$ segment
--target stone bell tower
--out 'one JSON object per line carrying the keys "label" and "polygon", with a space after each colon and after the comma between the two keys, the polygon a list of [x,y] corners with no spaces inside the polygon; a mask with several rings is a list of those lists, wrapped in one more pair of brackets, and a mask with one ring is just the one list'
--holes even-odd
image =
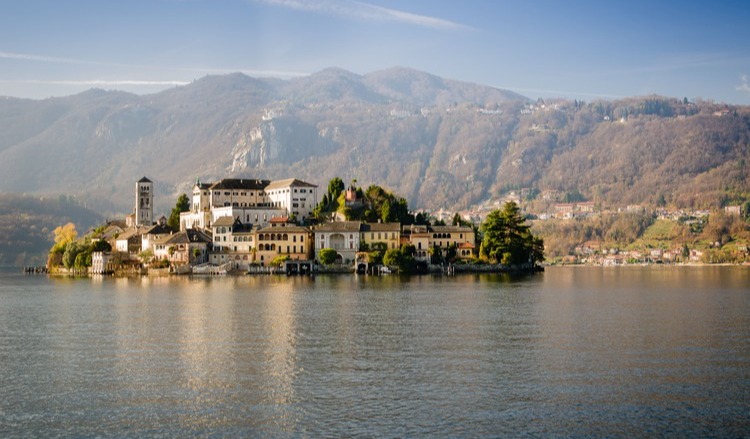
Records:
{"label": "stone bell tower", "polygon": [[135,218],[135,226],[149,226],[153,225],[153,182],[144,176],[143,178],[136,183],[136,195]]}

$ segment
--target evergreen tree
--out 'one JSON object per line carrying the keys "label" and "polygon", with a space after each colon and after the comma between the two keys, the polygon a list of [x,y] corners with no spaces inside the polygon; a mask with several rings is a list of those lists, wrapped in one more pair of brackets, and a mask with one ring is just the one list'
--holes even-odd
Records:
{"label": "evergreen tree", "polygon": [[502,210],[495,210],[488,215],[481,228],[484,235],[480,249],[480,256],[494,262],[498,262],[504,265],[514,265],[521,266],[528,265],[533,266],[544,259],[542,239],[534,237],[530,231],[530,227],[526,223],[525,218],[521,215],[519,207],[513,202],[507,202]]}
{"label": "evergreen tree", "polygon": [[167,226],[176,231],[180,231],[180,213],[188,211],[190,207],[190,203],[187,195],[183,193],[178,198],[175,207],[173,208],[167,221]]}

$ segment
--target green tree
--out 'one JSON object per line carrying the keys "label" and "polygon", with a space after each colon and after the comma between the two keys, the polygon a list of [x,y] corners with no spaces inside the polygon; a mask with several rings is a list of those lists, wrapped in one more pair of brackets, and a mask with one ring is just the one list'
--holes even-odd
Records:
{"label": "green tree", "polygon": [[480,256],[491,261],[500,263],[504,265],[532,266],[543,260],[543,241],[539,238],[534,237],[525,219],[521,214],[519,207],[513,202],[507,202],[502,210],[495,210],[490,213],[481,227],[484,236],[480,248]]}
{"label": "green tree", "polygon": [[283,265],[286,261],[290,260],[290,257],[287,255],[277,255],[270,263],[271,266],[279,267]]}
{"label": "green tree", "polygon": [[444,264],[445,260],[441,248],[434,244],[429,248],[428,252],[430,256],[430,260],[431,264],[436,265]]}
{"label": "green tree", "polygon": [[338,177],[335,177],[329,181],[328,190],[328,194],[332,195],[331,199],[337,199],[341,192],[343,192],[345,188],[345,185],[342,179]]}
{"label": "green tree", "polygon": [[383,264],[392,267],[397,266],[400,273],[412,273],[416,271],[416,261],[414,257],[414,254],[416,250],[414,246],[410,244],[405,244],[399,249],[390,249],[386,251],[383,257]]}
{"label": "green tree", "polygon": [[76,267],[76,260],[79,254],[79,253],[83,253],[86,249],[85,247],[77,242],[73,241],[68,243],[63,254],[62,258],[62,262],[65,267],[69,269]]}
{"label": "green tree", "polygon": [[452,218],[451,225],[454,226],[462,226],[469,225],[469,223],[464,220],[459,213],[455,213],[453,217]]}
{"label": "green tree", "polygon": [[389,266],[398,266],[401,258],[401,253],[400,249],[390,249],[385,252],[383,259],[383,264]]}
{"label": "green tree", "polygon": [[319,255],[319,259],[322,265],[330,265],[334,263],[336,259],[337,255],[336,250],[329,248],[325,248],[320,250]]}
{"label": "green tree", "polygon": [[384,255],[383,251],[377,250],[379,251],[372,251],[368,253],[368,263],[374,265],[379,264],[383,264]]}
{"label": "green tree", "polygon": [[173,208],[167,221],[167,226],[176,231],[180,231],[180,213],[189,211],[190,203],[187,195],[183,193],[178,198],[175,207]]}
{"label": "green tree", "polygon": [[399,261],[399,271],[403,273],[412,273],[416,271],[416,261],[414,257],[416,250],[415,246],[411,244],[403,244],[400,250],[401,255]]}
{"label": "green tree", "polygon": [[108,252],[112,250],[112,249],[111,245],[106,241],[100,239],[93,242],[92,241],[91,248],[90,246],[92,252]]}

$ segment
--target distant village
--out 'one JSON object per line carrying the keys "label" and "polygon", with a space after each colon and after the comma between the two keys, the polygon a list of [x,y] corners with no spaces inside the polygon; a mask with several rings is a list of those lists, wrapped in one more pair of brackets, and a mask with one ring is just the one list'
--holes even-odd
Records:
{"label": "distant village", "polygon": [[[334,221],[312,225],[313,211],[319,200],[317,186],[294,178],[274,181],[256,179],[228,178],[212,183],[197,181],[193,187],[189,210],[180,214],[180,230],[176,231],[167,226],[167,217],[154,217],[154,186],[152,181],[145,177],[135,183],[135,210],[123,221],[111,221],[96,231],[90,238],[108,241],[113,251],[94,251],[89,272],[94,274],[140,272],[144,270],[175,273],[222,274],[229,272],[265,273],[280,269],[289,274],[309,273],[316,269],[322,253],[334,251],[332,265],[345,272],[390,272],[390,268],[382,264],[373,267],[368,258],[368,250],[400,249],[403,244],[413,245],[415,261],[428,265],[436,252],[452,255],[454,260],[474,260],[477,255],[475,230],[469,226],[404,225],[396,223],[349,221],[334,217]],[[352,187],[345,194],[346,204],[361,203]]]}
{"label": "distant village", "polygon": [[[524,207],[525,214],[536,223],[543,223],[549,221],[582,221],[599,218],[603,215],[625,215],[630,214],[653,215],[655,221],[668,221],[687,225],[694,229],[701,228],[707,222],[710,215],[718,213],[703,209],[684,209],[650,208],[640,205],[629,205],[613,209],[603,209],[592,201],[564,202],[565,193],[555,190],[545,190],[537,194],[537,198],[543,201],[548,208],[541,211],[527,210],[525,201],[531,192],[531,188],[508,192],[502,199],[487,202],[459,212],[467,221],[478,223],[491,211],[510,201]],[[610,266],[637,264],[702,263],[718,263],[726,261],[709,259],[703,250],[695,248],[688,248],[683,244],[667,243],[651,248],[626,249],[616,245],[606,245],[600,240],[583,241],[568,255],[560,258],[559,263]],[[709,248],[729,247],[738,260],[750,260],[750,249],[745,241],[738,241],[725,246],[719,242],[708,243]],[[743,205],[729,205],[720,210],[724,216],[742,218],[748,215]],[[438,221],[450,218],[454,213],[442,210],[432,214]]]}

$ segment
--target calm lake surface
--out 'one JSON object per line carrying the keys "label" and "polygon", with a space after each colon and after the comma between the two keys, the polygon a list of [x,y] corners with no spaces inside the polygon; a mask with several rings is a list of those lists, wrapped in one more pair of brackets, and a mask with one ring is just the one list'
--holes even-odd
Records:
{"label": "calm lake surface", "polygon": [[499,436],[564,437],[750,437],[750,267],[553,268],[528,278],[493,275],[401,277],[321,276],[316,277],[122,278],[69,279],[22,275],[18,270],[0,272],[0,437],[495,437]]}

